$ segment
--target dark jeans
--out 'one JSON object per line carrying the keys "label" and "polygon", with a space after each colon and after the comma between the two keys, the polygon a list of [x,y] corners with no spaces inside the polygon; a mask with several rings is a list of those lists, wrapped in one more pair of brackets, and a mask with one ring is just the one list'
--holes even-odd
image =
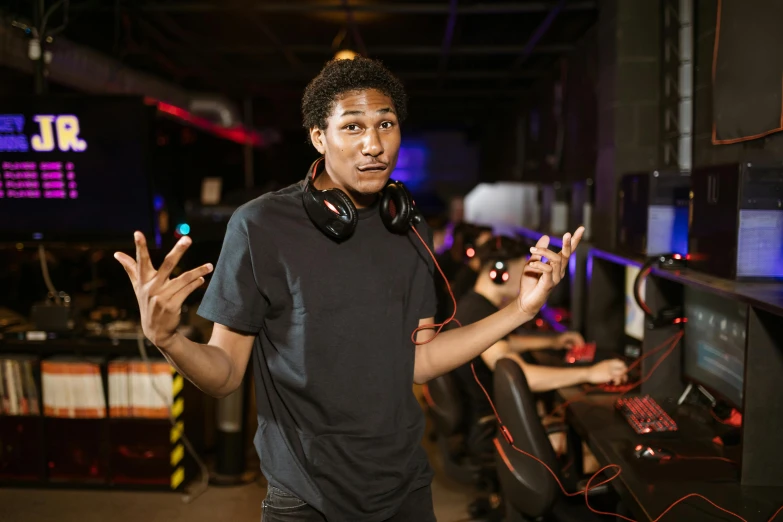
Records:
{"label": "dark jeans", "polygon": [[[269,485],[267,495],[262,504],[262,522],[326,522],[326,518],[313,508],[295,496]],[[432,501],[431,486],[426,486],[410,493],[397,513],[385,522],[436,522]]]}

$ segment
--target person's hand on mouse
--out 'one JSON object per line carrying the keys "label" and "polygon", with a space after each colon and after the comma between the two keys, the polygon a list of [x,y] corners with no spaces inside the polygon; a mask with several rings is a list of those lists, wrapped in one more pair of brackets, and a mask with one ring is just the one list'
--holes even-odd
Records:
{"label": "person's hand on mouse", "polygon": [[622,384],[626,382],[628,369],[626,365],[622,360],[617,359],[613,359],[600,362],[592,366],[588,370],[588,379],[591,384],[602,384],[611,383],[617,385]]}
{"label": "person's hand on mouse", "polygon": [[114,256],[128,273],[139,304],[142,328],[145,336],[158,348],[163,348],[175,335],[180,322],[180,312],[185,299],[200,286],[204,283],[204,277],[213,270],[212,264],[207,264],[184,273],[173,279],[168,278],[193,240],[186,236],[182,237],[166,257],[158,270],[155,270],[151,263],[145,237],[141,232],[135,232],[134,237],[136,248],[136,260],[121,252],[116,252]]}
{"label": "person's hand on mouse", "polygon": [[575,346],[581,346],[585,344],[584,338],[577,332],[569,331],[563,333],[556,336],[554,340],[554,348],[559,349],[569,349]]}

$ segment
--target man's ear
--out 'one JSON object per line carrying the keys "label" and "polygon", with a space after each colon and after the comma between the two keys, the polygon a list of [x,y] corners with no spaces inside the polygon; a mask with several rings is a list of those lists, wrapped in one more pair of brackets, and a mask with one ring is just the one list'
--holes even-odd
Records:
{"label": "man's ear", "polygon": [[320,154],[323,155],[325,154],[324,136],[324,132],[318,127],[310,127],[310,138],[313,145]]}

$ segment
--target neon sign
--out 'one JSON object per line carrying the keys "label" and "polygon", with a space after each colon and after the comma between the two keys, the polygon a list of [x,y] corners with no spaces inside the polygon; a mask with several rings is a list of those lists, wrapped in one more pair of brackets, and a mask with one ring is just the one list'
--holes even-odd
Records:
{"label": "neon sign", "polygon": [[35,115],[32,120],[38,124],[38,133],[33,135],[28,141],[28,136],[24,134],[25,119],[24,115],[0,115],[0,152],[27,152],[31,150],[38,152],[50,152],[56,149],[62,152],[84,152],[87,148],[87,142],[79,137],[80,129],[78,116],[72,115]]}

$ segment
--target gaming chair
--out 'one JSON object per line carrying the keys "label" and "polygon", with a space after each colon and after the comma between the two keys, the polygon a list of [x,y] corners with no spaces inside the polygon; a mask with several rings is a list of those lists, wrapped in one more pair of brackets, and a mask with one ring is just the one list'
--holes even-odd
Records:
{"label": "gaming chair", "polygon": [[[603,520],[586,508],[583,495],[569,499],[564,495],[551,474],[538,462],[512,448],[502,435],[498,434],[496,441],[496,464],[500,480],[501,494],[505,502],[507,522],[541,521],[546,522],[590,522]],[[499,416],[512,435],[516,446],[540,459],[555,472],[568,491],[578,491],[575,480],[564,477],[560,470],[560,464],[547,434],[564,430],[566,425],[554,425],[545,430],[536,409],[535,398],[530,390],[523,371],[514,360],[502,359],[497,362],[494,374],[494,400]],[[591,491],[590,496],[606,492],[606,486]]]}
{"label": "gaming chair", "polygon": [[464,441],[464,435],[467,431],[463,399],[453,375],[447,373],[428,382],[423,389],[429,412],[435,426],[436,441],[446,474],[461,483],[471,485],[475,485],[482,489],[491,489],[491,484],[487,484],[487,469],[492,467],[492,462],[482,465],[479,457],[468,454]]}

